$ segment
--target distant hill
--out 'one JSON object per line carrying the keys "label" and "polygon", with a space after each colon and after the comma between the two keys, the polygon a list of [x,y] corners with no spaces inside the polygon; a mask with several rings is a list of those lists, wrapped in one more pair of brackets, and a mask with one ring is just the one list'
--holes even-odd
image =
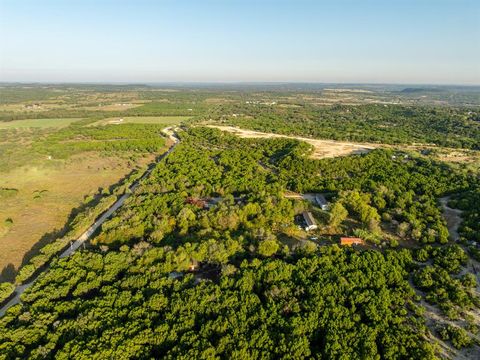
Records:
{"label": "distant hill", "polygon": [[406,94],[413,93],[432,92],[444,92],[444,90],[443,89],[435,88],[415,88],[409,87],[411,88],[406,88],[400,91],[400,93],[408,93]]}

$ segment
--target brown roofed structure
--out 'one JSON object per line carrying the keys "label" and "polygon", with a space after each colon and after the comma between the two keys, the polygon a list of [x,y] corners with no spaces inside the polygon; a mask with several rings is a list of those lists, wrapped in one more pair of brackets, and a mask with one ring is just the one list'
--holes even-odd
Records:
{"label": "brown roofed structure", "polygon": [[364,243],[364,242],[361,238],[353,237],[341,237],[340,240],[340,245],[346,246],[359,245],[363,245]]}
{"label": "brown roofed structure", "polygon": [[201,209],[207,208],[207,206],[208,206],[206,201],[202,199],[193,198],[189,197],[191,198],[187,198],[185,202],[188,204],[190,204],[195,206]]}

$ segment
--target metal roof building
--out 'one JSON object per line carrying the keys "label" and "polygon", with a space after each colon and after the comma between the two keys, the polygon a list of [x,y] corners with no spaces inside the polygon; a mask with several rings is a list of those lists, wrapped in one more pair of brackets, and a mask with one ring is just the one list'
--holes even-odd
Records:
{"label": "metal roof building", "polygon": [[306,211],[302,213],[305,223],[306,223],[305,230],[308,230],[306,231],[317,229],[318,227],[315,220],[313,216],[310,212],[306,212]]}
{"label": "metal roof building", "polygon": [[315,200],[322,210],[327,211],[325,210],[329,210],[329,205],[324,195],[322,194],[318,194],[315,196]]}

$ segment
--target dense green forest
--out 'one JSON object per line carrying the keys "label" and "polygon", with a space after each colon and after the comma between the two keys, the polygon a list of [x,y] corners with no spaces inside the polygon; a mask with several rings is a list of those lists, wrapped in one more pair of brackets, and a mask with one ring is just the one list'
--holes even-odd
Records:
{"label": "dense green forest", "polygon": [[460,228],[460,233],[464,238],[466,240],[480,242],[480,207],[478,206],[480,203],[480,190],[477,188],[474,190],[458,194],[451,200],[450,205],[452,207],[460,209],[464,211],[462,215],[463,221]]}
{"label": "dense green forest", "polygon": [[370,105],[350,106],[344,105],[322,106],[315,106],[303,104],[292,107],[287,107],[257,104],[220,105],[209,112],[207,119],[249,129],[284,134],[293,134],[317,138],[393,144],[410,144],[414,143],[433,144],[441,146],[480,149],[480,124],[477,112],[462,108],[409,106],[397,105]]}
{"label": "dense green forest", "polygon": [[[23,296],[23,304],[12,307],[0,321],[0,355],[4,358],[211,358],[430,359],[438,357],[438,349],[429,339],[436,335],[459,348],[473,345],[474,341],[464,329],[439,321],[436,331],[426,327],[421,299],[439,308],[447,319],[467,319],[469,333],[478,333],[478,324],[469,320],[468,312],[480,306],[474,275],[461,273],[469,258],[461,246],[448,243],[448,232],[438,201],[439,196],[479,192],[479,179],[446,165],[406,152],[381,149],[362,155],[320,160],[308,159],[309,145],[295,140],[283,139],[246,140],[214,129],[197,127],[178,132],[182,141],[170,155],[160,162],[115,215],[104,224],[89,248],[64,259],[54,259],[49,268]],[[322,227],[330,230],[310,239],[298,239],[298,214],[309,209]],[[332,205],[330,213],[322,211],[309,202],[285,198],[286,191],[325,193]],[[336,245],[339,235],[362,235],[368,244],[360,248],[342,248]],[[61,142],[72,137],[70,128],[50,138],[49,142]],[[109,138],[112,134],[92,135],[88,129],[75,132],[75,136]],[[461,208],[474,212],[475,204],[465,201]],[[125,127],[122,131],[135,132],[136,128]]]}
{"label": "dense green forest", "polygon": [[372,251],[361,253],[329,248],[314,256],[293,257],[289,259],[257,259],[243,262],[238,266],[223,266],[218,279],[198,282],[192,274],[176,280],[168,276],[170,271],[182,270],[183,256],[182,252],[150,247],[141,243],[131,248],[124,247],[119,252],[75,254],[72,258],[58,262],[24,298],[26,309],[15,308],[1,320],[2,331],[0,351],[8,357],[46,358],[54,354],[58,358],[182,358],[294,358],[313,357],[336,358],[433,358],[433,348],[422,339],[426,331],[419,316],[414,293],[405,280],[407,274],[404,268],[413,261],[407,252],[391,252],[384,255]]}

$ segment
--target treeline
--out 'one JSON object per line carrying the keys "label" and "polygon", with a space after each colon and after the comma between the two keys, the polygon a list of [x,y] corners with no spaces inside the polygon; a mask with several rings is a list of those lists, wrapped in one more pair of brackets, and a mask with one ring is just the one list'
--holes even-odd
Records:
{"label": "treeline", "polygon": [[153,102],[145,104],[141,106],[130,109],[125,112],[126,116],[188,116],[203,114],[207,110],[208,106],[201,102],[192,101],[188,98],[183,101],[176,98],[170,102]]}
{"label": "treeline", "polygon": [[292,108],[290,107],[242,104],[238,105],[223,105],[212,109],[206,117],[227,124],[255,130],[292,135],[292,134],[316,138],[394,144],[410,144],[415,143],[432,144],[448,147],[475,149],[480,149],[480,123],[473,120],[470,109],[446,107],[431,107],[391,105],[371,105],[349,106],[345,105],[323,106],[314,106],[306,104]]}

